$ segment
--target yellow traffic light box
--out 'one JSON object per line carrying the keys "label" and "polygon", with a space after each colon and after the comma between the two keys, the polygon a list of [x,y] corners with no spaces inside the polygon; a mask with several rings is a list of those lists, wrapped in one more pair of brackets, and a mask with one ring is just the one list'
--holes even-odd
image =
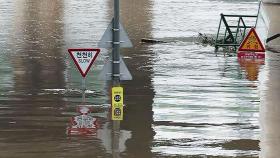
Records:
{"label": "yellow traffic light box", "polygon": [[112,90],[112,120],[123,120],[123,88],[121,87],[113,87]]}

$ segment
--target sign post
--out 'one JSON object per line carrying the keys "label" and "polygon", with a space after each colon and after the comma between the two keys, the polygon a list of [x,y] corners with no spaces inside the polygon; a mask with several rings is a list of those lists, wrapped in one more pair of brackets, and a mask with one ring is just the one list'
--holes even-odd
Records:
{"label": "sign post", "polygon": [[86,89],[86,77],[83,77],[82,80],[82,103],[85,103],[86,99],[86,91],[85,93]]}
{"label": "sign post", "polygon": [[[115,86],[120,86],[120,45],[119,18],[119,0],[114,0],[114,11],[113,30],[113,44],[112,61],[113,61],[112,65],[113,65],[112,69],[113,74],[112,75],[113,85],[112,92],[113,90]],[[113,121],[113,144],[112,144],[114,152],[112,154],[114,158],[118,158],[120,157],[119,148],[120,128],[120,120],[116,120],[112,119]],[[113,110],[113,104],[112,107],[112,113],[114,113]],[[112,93],[112,97],[113,97],[113,93]]]}
{"label": "sign post", "polygon": [[[112,140],[113,154],[112,152],[113,158],[120,158],[119,149],[120,125],[120,121],[123,120],[123,107],[122,109],[123,101],[123,90],[120,86],[120,81],[125,80],[132,80],[132,77],[130,73],[120,55],[120,48],[128,48],[133,46],[123,27],[120,22],[120,9],[119,4],[120,6],[119,0],[114,0],[114,17],[112,21],[109,25],[101,39],[98,44],[99,47],[104,48],[112,48],[112,60],[105,63],[104,67],[99,76],[100,79],[107,80],[112,80],[112,119],[113,123],[112,132],[113,142]],[[118,93],[122,94],[121,95],[121,100],[118,102],[113,99]]]}
{"label": "sign post", "polygon": [[68,49],[68,51],[76,66],[83,78],[82,79],[82,102],[85,103],[86,98],[85,94],[86,88],[86,76],[90,69],[92,65],[96,59],[100,51],[100,49],[93,49],[89,48],[91,49]]}

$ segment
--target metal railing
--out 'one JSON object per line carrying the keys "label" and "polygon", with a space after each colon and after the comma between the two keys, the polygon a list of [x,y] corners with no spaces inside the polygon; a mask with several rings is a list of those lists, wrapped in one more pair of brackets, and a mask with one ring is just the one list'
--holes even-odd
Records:
{"label": "metal railing", "polygon": [[218,51],[219,47],[233,47],[234,50],[238,49],[237,48],[243,40],[245,36],[247,29],[249,29],[256,26],[246,24],[244,18],[256,18],[252,20],[256,20],[258,16],[254,15],[229,15],[221,14],[218,30],[215,42],[215,51]]}

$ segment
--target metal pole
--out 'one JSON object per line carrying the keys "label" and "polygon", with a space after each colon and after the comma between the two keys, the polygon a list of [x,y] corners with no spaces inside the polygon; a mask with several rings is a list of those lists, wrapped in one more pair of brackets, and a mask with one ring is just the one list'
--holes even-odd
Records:
{"label": "metal pole", "polygon": [[[112,63],[112,76],[113,86],[119,86],[120,84],[120,35],[119,16],[119,11],[120,13],[119,4],[119,0],[114,0],[114,13],[113,28],[112,33],[113,31],[113,40]],[[113,121],[112,138],[113,136],[112,145],[112,154],[113,158],[119,158],[120,156],[119,146],[120,128],[120,121],[113,120],[115,121]]]}
{"label": "metal pole", "polygon": [[114,0],[114,12],[113,29],[113,45],[112,59],[113,64],[112,62],[113,69],[112,67],[113,73],[112,75],[113,79],[113,86],[118,86],[120,83],[120,37],[119,20],[119,0]]}
{"label": "metal pole", "polygon": [[85,93],[86,89],[86,80],[84,76],[82,79],[82,103],[85,104],[86,98],[86,91]]}
{"label": "metal pole", "polygon": [[[219,34],[221,26],[222,18],[221,18],[220,19],[220,20],[217,34],[215,42],[215,48],[218,43]],[[221,17],[224,16],[222,15],[221,13]],[[218,47],[217,45],[217,47],[216,50]]]}
{"label": "metal pole", "polygon": [[113,128],[112,126],[113,130],[112,135],[113,136],[112,145],[112,157],[115,158],[120,158],[119,142],[120,134],[120,121],[113,121]]}
{"label": "metal pole", "polygon": [[240,27],[241,18],[239,18],[238,21],[238,23],[236,31],[235,40],[234,42],[236,45],[237,41],[238,35]]}
{"label": "metal pole", "polygon": [[[259,1],[259,3],[257,17],[258,17],[260,13],[260,9],[262,1],[260,0]],[[258,18],[256,19],[255,28],[257,26]]]}

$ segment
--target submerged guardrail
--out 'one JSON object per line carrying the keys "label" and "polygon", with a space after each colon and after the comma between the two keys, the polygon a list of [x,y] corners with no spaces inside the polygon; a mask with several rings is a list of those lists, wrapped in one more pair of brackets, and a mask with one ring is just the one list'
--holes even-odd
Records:
{"label": "submerged guardrail", "polygon": [[217,52],[220,46],[221,47],[232,47],[236,50],[237,48],[243,40],[245,36],[247,29],[249,29],[256,26],[250,25],[249,25],[245,22],[244,18],[255,18],[254,20],[258,19],[257,18],[257,15],[229,15],[221,14],[218,30],[215,41],[215,51]]}

